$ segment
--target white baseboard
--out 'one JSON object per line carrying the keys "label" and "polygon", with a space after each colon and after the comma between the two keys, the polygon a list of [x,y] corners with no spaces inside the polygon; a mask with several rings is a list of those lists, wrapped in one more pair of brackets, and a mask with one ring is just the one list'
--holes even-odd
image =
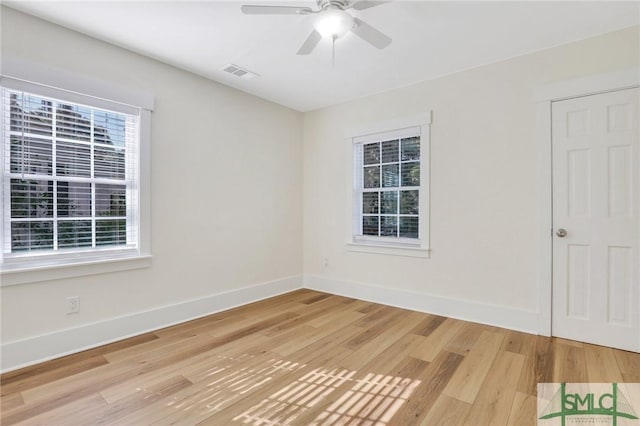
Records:
{"label": "white baseboard", "polygon": [[0,348],[1,358],[0,371],[5,372],[81,351],[201,317],[302,288],[302,276],[294,276],[246,287],[239,289],[119,317],[12,342],[3,343]]}
{"label": "white baseboard", "polygon": [[0,348],[1,357],[0,372],[6,372],[156,330],[229,309],[299,289],[303,287],[324,292],[397,307],[537,334],[538,330],[538,312],[426,294],[410,292],[362,283],[310,275],[285,278],[141,312],[21,340],[3,343]]}
{"label": "white baseboard", "polygon": [[538,334],[538,313],[533,311],[483,303],[468,300],[448,298],[424,293],[411,292],[385,287],[381,287],[363,283],[329,278],[311,275],[304,275],[304,287],[310,289],[324,292],[401,308],[438,315],[515,330],[534,334]]}

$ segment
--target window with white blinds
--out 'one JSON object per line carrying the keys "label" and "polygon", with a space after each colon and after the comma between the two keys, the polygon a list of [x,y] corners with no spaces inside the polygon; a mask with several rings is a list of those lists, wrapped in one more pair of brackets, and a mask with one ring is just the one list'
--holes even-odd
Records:
{"label": "window with white blinds", "polygon": [[353,220],[354,242],[363,242],[404,246],[419,246],[421,236],[420,215],[422,158],[421,157],[421,126],[353,138],[354,154],[354,216]]}
{"label": "window with white blinds", "polygon": [[3,198],[2,219],[2,249],[4,262],[27,257],[79,257],[117,251],[135,251],[138,247],[138,189],[139,115],[131,112],[115,111],[9,88],[1,86],[2,190]]}

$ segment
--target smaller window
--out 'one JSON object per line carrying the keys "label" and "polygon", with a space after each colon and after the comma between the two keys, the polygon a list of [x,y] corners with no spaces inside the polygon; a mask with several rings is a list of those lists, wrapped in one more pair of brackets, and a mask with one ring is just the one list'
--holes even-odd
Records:
{"label": "smaller window", "polygon": [[424,248],[426,228],[424,217],[426,198],[425,179],[426,175],[423,140],[423,125],[352,138],[354,150],[353,243],[395,247]]}

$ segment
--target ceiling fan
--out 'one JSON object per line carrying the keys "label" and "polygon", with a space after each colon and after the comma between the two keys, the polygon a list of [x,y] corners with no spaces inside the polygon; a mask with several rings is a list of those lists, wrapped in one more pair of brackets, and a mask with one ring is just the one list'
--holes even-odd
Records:
{"label": "ceiling fan", "polygon": [[334,42],[338,38],[343,36],[350,31],[376,48],[383,49],[391,43],[391,38],[358,18],[348,13],[345,9],[363,10],[389,2],[387,1],[378,1],[362,0],[358,1],[348,0],[317,0],[319,10],[314,10],[308,7],[261,5],[244,5],[240,8],[244,14],[253,15],[306,15],[317,14],[314,24],[314,29],[307,38],[298,51],[297,55],[307,55],[311,53],[323,37],[331,38]]}

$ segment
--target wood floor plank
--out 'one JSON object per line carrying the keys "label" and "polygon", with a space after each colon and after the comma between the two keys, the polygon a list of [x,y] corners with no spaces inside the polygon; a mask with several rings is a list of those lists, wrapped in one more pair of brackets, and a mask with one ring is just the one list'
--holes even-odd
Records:
{"label": "wood floor plank", "polygon": [[429,315],[426,319],[422,320],[421,323],[412,330],[411,333],[427,337],[444,322],[448,318],[444,317],[435,315]]}
{"label": "wood floor plank", "polygon": [[4,425],[168,425],[320,425],[349,424],[386,426],[441,425],[526,425],[536,423],[536,384],[546,382],[607,382],[640,381],[640,354],[555,338],[544,337],[307,290],[300,290],[13,372],[0,375],[0,423]]}
{"label": "wood floor plank", "polygon": [[419,383],[415,391],[408,398],[405,404],[400,407],[397,413],[393,414],[393,421],[403,425],[420,424],[432,408],[439,396],[449,384],[463,361],[464,357],[458,354],[443,351],[428,365],[423,374],[414,375],[410,375],[403,372],[399,372],[400,377],[408,377],[415,378]]}
{"label": "wood floor plank", "polygon": [[[52,407],[52,409],[35,416],[30,416],[21,422],[15,423],[18,425],[30,426],[37,425],[58,425],[81,426],[87,424],[86,419],[91,418],[94,411],[99,408],[104,408],[109,404],[97,394],[88,394],[79,399],[72,401],[67,404],[62,404]],[[3,418],[3,426],[11,425],[11,418]]]}
{"label": "wood floor plank", "polygon": [[343,310],[340,312],[333,313],[330,315],[326,315],[316,318],[311,319],[306,323],[310,326],[317,328],[321,328],[336,322],[336,321],[340,321],[343,325],[355,323],[359,320],[365,315],[357,310],[349,308],[349,310]]}
{"label": "wood floor plank", "polygon": [[626,374],[640,376],[640,353],[636,353],[628,351],[613,350],[619,369],[623,374]]}
{"label": "wood floor plank", "polygon": [[419,336],[422,342],[411,354],[411,356],[430,362],[434,360],[439,354],[462,328],[464,324],[463,322],[451,319],[448,319],[443,322],[427,337]]}
{"label": "wood floor plank", "polygon": [[368,328],[386,321],[388,317],[397,313],[397,309],[389,306],[377,305],[375,309],[372,310],[353,325],[364,328]]}
{"label": "wood floor plank", "polygon": [[302,340],[305,344],[304,346],[290,347],[286,343],[286,355],[281,354],[283,352],[279,347],[269,352],[305,363],[313,362],[317,364],[324,365],[336,363],[343,358],[341,357],[335,359],[331,358],[332,354],[337,353],[347,356],[353,352],[345,347],[342,343],[350,339],[361,331],[360,327],[346,326],[331,330],[330,334],[324,334],[320,339],[306,339]]}
{"label": "wood floor plank", "polygon": [[99,407],[91,415],[94,424],[121,424],[121,418],[132,412],[136,412],[148,405],[160,399],[170,396],[183,389],[191,387],[193,383],[181,376],[175,376],[165,379],[164,381],[140,390],[134,394],[125,397],[109,404],[105,407]]}
{"label": "wood floor plank", "polygon": [[532,339],[533,335],[515,331],[509,331],[507,333],[501,350],[512,352],[520,354],[525,355],[529,354],[535,341],[536,340]]}
{"label": "wood floor plank", "polygon": [[537,396],[537,383],[550,383],[554,382],[553,373],[553,368],[556,356],[555,349],[552,338],[540,336],[533,336],[531,345],[528,352],[525,356],[524,364],[518,385],[518,391],[525,394],[533,396]]}
{"label": "wood floor plank", "polygon": [[524,355],[508,351],[499,351],[482,385],[482,392],[479,393],[468,413],[467,418],[464,424],[470,426],[475,426],[479,424],[496,425],[502,425],[507,423],[521,372],[524,362]]}
{"label": "wood floor plank", "polygon": [[485,326],[478,324],[464,321],[462,324],[461,329],[452,337],[444,348],[446,351],[457,353],[461,355],[466,356],[473,347],[474,346],[482,331],[486,330]]}
{"label": "wood floor plank", "polygon": [[636,374],[624,373],[622,374],[623,378],[623,382],[630,383],[640,383],[640,374],[634,375]]}
{"label": "wood floor plank", "polygon": [[15,382],[29,380],[38,375],[43,374],[50,374],[53,370],[63,369],[89,358],[99,357],[119,350],[123,348],[134,347],[138,345],[159,338],[153,333],[146,333],[144,334],[98,347],[93,349],[66,356],[42,363],[9,372],[3,373],[0,379],[0,385],[4,388],[5,385],[9,385]]}
{"label": "wood floor plank", "polygon": [[458,426],[462,425],[472,405],[443,394],[441,394],[438,398],[429,412],[419,425],[422,426],[431,426],[435,425],[442,426]]}
{"label": "wood floor plank", "polygon": [[509,417],[507,422],[507,426],[513,426],[532,425],[536,424],[537,408],[537,398],[534,396],[526,394],[520,392],[516,392],[511,409],[509,413]]}
{"label": "wood floor plank", "polygon": [[623,378],[621,373],[614,353],[612,349],[600,346],[588,344],[583,344],[586,365],[590,365],[587,371],[588,382],[601,383],[622,382]]}
{"label": "wood floor plank", "polygon": [[[353,351],[353,353],[341,361],[340,366],[352,369],[357,369],[361,366],[370,362],[376,358],[387,349],[394,346],[408,331],[414,328],[417,323],[421,321],[421,315],[417,313],[407,313],[400,312],[402,318],[398,318],[395,328],[383,327],[379,332],[376,327],[375,337],[369,340],[356,349],[351,344],[354,339],[349,340],[345,346]],[[357,338],[362,337],[359,334]]]}
{"label": "wood floor plank", "polygon": [[179,334],[171,334],[158,339],[110,353],[103,356],[111,363],[115,363],[127,361],[135,361],[139,362],[148,361],[155,357],[162,356],[171,351],[172,347],[179,348],[191,344],[198,339],[208,339],[208,337],[203,337],[196,334],[186,333]]}
{"label": "wood floor plank", "polygon": [[4,412],[5,413],[15,409],[24,405],[24,401],[22,396],[20,392],[14,393],[8,393],[0,398],[0,413]]}
{"label": "wood floor plank", "polygon": [[554,345],[556,355],[554,359],[553,372],[553,382],[563,382],[584,383],[588,382],[588,377],[586,365],[586,361],[583,347],[575,345],[568,345],[563,342],[559,342]]}
{"label": "wood floor plank", "polygon": [[444,390],[444,394],[467,403],[473,403],[480,391],[483,382],[491,367],[492,363],[502,344],[504,337],[502,334],[487,331],[483,331],[477,341],[473,348],[465,358],[460,367]]}
{"label": "wood floor plank", "polygon": [[95,356],[82,359],[76,362],[59,367],[48,371],[44,371],[38,374],[32,374],[21,380],[12,380],[7,383],[2,383],[0,387],[2,395],[20,392],[45,384],[50,383],[67,376],[90,370],[94,368],[108,364],[104,356]]}
{"label": "wood floor plank", "polygon": [[332,314],[344,311],[344,305],[340,299],[329,297],[324,297],[321,299],[316,300],[313,304],[309,304],[305,307],[304,311],[299,313],[299,315],[281,323],[277,324],[262,333],[268,336],[272,336],[291,329],[301,325],[306,325],[314,319],[331,318]]}
{"label": "wood floor plank", "polygon": [[398,334],[403,334],[407,332],[407,325],[412,328],[415,327],[415,323],[421,320],[411,313],[409,314],[398,309],[390,314],[385,322],[377,322],[364,330],[352,339],[345,343],[346,347],[354,351],[366,345],[377,337],[389,331],[389,327],[385,325],[387,322],[396,324],[401,330]]}

